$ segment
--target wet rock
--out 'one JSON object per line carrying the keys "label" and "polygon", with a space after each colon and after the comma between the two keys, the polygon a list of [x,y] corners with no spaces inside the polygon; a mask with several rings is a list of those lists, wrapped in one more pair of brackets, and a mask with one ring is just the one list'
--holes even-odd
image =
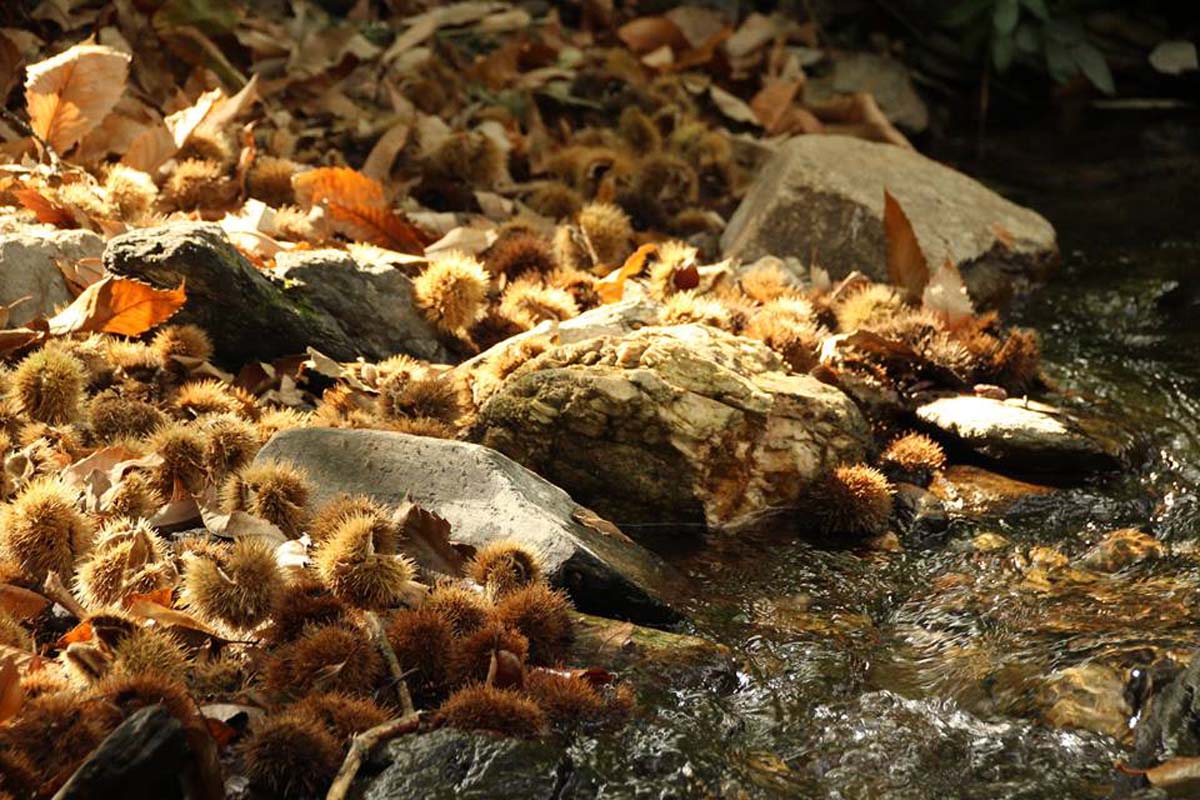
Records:
{"label": "wet rock", "polygon": [[1133,767],[1145,767],[1172,757],[1200,757],[1200,654],[1195,654],[1185,669],[1172,677],[1164,679],[1159,685],[1150,687],[1149,705],[1143,712],[1134,733],[1134,757],[1129,761]]}
{"label": "wet rock", "polygon": [[183,725],[159,704],[138,710],[117,727],[84,762],[54,796],[55,800],[104,800],[108,798],[140,796],[169,800],[192,796],[187,789],[186,779],[191,761]]}
{"label": "wet rock", "polygon": [[1130,735],[1129,721],[1134,711],[1125,699],[1125,676],[1113,667],[1097,663],[1091,663],[1071,667],[1052,673],[1043,691],[1043,720],[1053,727],[1083,729],[1107,735],[1119,740]]}
{"label": "wet rock", "polygon": [[673,687],[722,685],[731,687],[736,681],[736,663],[728,647],[699,637],[674,633],[584,614],[576,613],[574,629],[576,636],[566,660],[569,664],[583,666],[600,665],[636,685],[655,683]]}
{"label": "wet rock", "polygon": [[1043,403],[1013,399],[1002,400],[970,395],[938,399],[919,407],[916,412],[918,418],[936,429],[953,443],[968,448],[1015,470],[1072,475],[1114,469],[1120,466],[1124,447],[1112,434],[1100,430],[1098,424]]}
{"label": "wet rock", "polygon": [[[239,253],[218,225],[186,222],[130,231],[111,240],[104,253],[104,267],[114,274],[140,279],[159,287],[175,287],[186,280],[187,303],[175,319],[181,322],[194,322],[208,330],[214,341],[218,360],[231,365],[304,352],[309,345],[336,360],[348,361],[362,355],[377,359],[413,346],[413,356],[438,355],[416,321],[410,321],[388,334],[382,333],[391,320],[408,319],[408,294],[396,295],[397,308],[385,321],[367,318],[386,302],[385,290],[402,291],[407,285],[396,276],[384,279],[374,269],[336,272],[327,259],[296,256],[285,274],[308,279],[310,286],[290,288],[254,266]],[[333,299],[340,290],[348,293],[344,298]],[[317,286],[318,280],[329,280],[329,286]]]}
{"label": "wet rock", "polygon": [[57,309],[70,303],[73,298],[56,260],[72,263],[82,258],[100,256],[104,249],[103,239],[91,231],[46,229],[38,226],[28,226],[17,232],[0,235],[0,305],[8,305],[22,298],[28,299],[11,309],[6,326],[21,326],[35,318],[52,316]]}
{"label": "wet rock", "polygon": [[941,500],[931,492],[917,485],[908,483],[898,483],[894,497],[894,513],[897,524],[906,539],[922,542],[927,542],[941,538],[949,528],[949,517]]}
{"label": "wet rock", "polygon": [[316,488],[313,503],[318,506],[340,492],[367,494],[386,504],[398,504],[407,497],[446,518],[452,526],[452,539],[478,547],[497,539],[515,538],[539,553],[551,582],[566,589],[581,610],[615,615],[655,625],[679,619],[669,604],[680,589],[681,577],[659,558],[632,541],[615,526],[574,502],[565,492],[497,452],[475,444],[380,431],[309,428],[285,431],[273,437],[259,453],[256,460],[285,460],[306,470]]}
{"label": "wet rock", "polygon": [[1083,556],[1081,560],[1085,567],[1102,572],[1115,572],[1133,565],[1165,556],[1168,552],[1167,546],[1162,542],[1147,534],[1132,528],[1110,531],[1105,537]]}
{"label": "wet rock", "polygon": [[808,80],[804,87],[805,103],[820,104],[838,95],[864,92],[872,94],[880,109],[890,122],[913,133],[920,133],[928,127],[928,110],[915,88],[907,68],[898,60],[868,52],[844,52],[832,54],[832,69],[826,74]]}
{"label": "wet rock", "polygon": [[931,492],[943,502],[948,511],[968,517],[1001,516],[1026,498],[1046,497],[1056,493],[1052,488],[1022,481],[970,465],[953,465],[935,476],[930,486]]}
{"label": "wet rock", "polygon": [[794,508],[809,484],[835,463],[861,459],[871,438],[864,419],[847,396],[807,375],[785,374],[780,358],[763,344],[700,325],[644,328],[624,336],[603,336],[554,349],[515,371],[479,411],[472,438],[513,457],[620,524],[705,522],[711,527],[745,525],[783,507]]}
{"label": "wet rock", "polygon": [[441,362],[449,360],[449,356],[433,328],[412,305],[412,281],[392,265],[360,263],[347,251],[327,249],[304,251],[283,251],[276,255],[276,267],[271,274],[285,282],[287,295],[300,304],[313,307],[332,318],[348,338],[367,359],[379,360],[397,353],[407,353],[427,360]]}
{"label": "wet rock", "polygon": [[[930,266],[949,260],[960,268],[972,296],[983,306],[1003,301],[997,290],[1010,291],[1030,281],[1043,278],[1058,258],[1055,229],[1039,214],[1010,202],[965,175],[905,148],[839,136],[798,136],[784,143],[761,171],[721,237],[724,254],[751,261],[764,255],[797,256],[807,263],[813,256],[837,278],[857,269],[878,278],[886,278],[885,243],[882,219],[885,188],[897,198],[909,218]],[[1008,279],[995,281],[997,271]]]}

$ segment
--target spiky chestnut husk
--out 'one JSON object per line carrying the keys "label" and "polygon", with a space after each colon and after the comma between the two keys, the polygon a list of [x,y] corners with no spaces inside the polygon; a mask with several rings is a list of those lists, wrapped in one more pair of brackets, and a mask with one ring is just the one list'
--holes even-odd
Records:
{"label": "spiky chestnut husk", "polygon": [[168,422],[168,418],[160,410],[150,403],[126,397],[115,391],[110,390],[95,395],[87,405],[87,420],[88,426],[96,440],[101,443],[110,443],[126,437],[144,437]]}
{"label": "spiky chestnut husk", "polygon": [[300,165],[287,159],[261,155],[254,160],[246,175],[246,191],[249,196],[258,199],[275,209],[294,204],[296,200],[292,180]]}
{"label": "spiky chestnut husk", "polygon": [[893,503],[892,486],[880,471],[865,465],[857,464],[838,466],[822,481],[817,491],[819,503],[817,513],[823,532],[830,534],[842,534],[864,537],[883,533],[890,519]]}
{"label": "spiky chestnut husk", "polygon": [[426,173],[436,178],[462,181],[473,186],[490,187],[504,176],[506,155],[490,137],[481,133],[459,131],[450,134],[426,160]]}
{"label": "spiky chestnut husk", "polygon": [[33,763],[19,750],[0,747],[0,798],[7,800],[14,800],[35,796],[39,783],[38,774]]}
{"label": "spiky chestnut husk", "polygon": [[492,606],[479,592],[450,583],[437,585],[426,598],[421,608],[438,614],[449,623],[454,637],[462,637],[479,629],[487,623]]}
{"label": "spiky chestnut husk", "polygon": [[544,276],[557,269],[558,263],[551,243],[542,237],[531,233],[516,233],[500,239],[488,253],[485,265],[492,275],[504,275],[511,279],[519,277],[527,272]]}
{"label": "spiky chestnut husk", "polygon": [[373,520],[372,541],[377,552],[391,553],[396,552],[399,538],[399,533],[386,508],[366,495],[340,493],[320,507],[309,526],[309,533],[314,543],[320,543],[332,537],[349,518],[357,516],[367,516]]}
{"label": "spiky chestnut husk", "polygon": [[237,187],[227,177],[225,167],[215,161],[196,159],[181,160],[161,189],[160,198],[168,208],[186,211],[200,209],[219,208],[233,199]]}
{"label": "spiky chestnut husk", "polygon": [[458,251],[436,255],[413,282],[414,302],[428,320],[442,330],[452,334],[463,332],[484,316],[490,279],[485,269],[475,258]]}
{"label": "spiky chestnut husk", "polygon": [[354,736],[387,721],[393,716],[372,700],[354,696],[344,692],[320,692],[311,694],[292,706],[288,710],[319,721],[325,728],[340,744],[345,745]]}
{"label": "spiky chestnut husk", "polygon": [[608,709],[604,696],[586,679],[544,670],[532,670],[526,678],[525,691],[543,710],[551,721],[557,725],[565,727],[590,726],[606,720]]}
{"label": "spiky chestnut husk", "polygon": [[229,136],[220,131],[194,131],[184,143],[175,155],[176,160],[180,162],[191,159],[197,159],[215,162],[221,165],[228,165],[232,163],[234,152]]}
{"label": "spiky chestnut husk", "polygon": [[296,712],[260,718],[252,724],[248,735],[239,748],[246,775],[252,785],[272,797],[300,800],[323,797],[337,773],[342,761],[341,746],[317,719]]}
{"label": "spiky chestnut husk", "polygon": [[102,713],[108,726],[114,727],[140,709],[160,703],[170,715],[184,722],[196,714],[195,706],[184,684],[178,679],[158,674],[138,674],[122,673],[107,676],[94,687],[92,694],[101,704]]}
{"label": "spiky chestnut husk", "polygon": [[183,599],[188,606],[206,618],[218,621],[234,629],[243,630],[253,628],[267,618],[274,609],[284,588],[283,578],[270,544],[252,539],[242,539],[235,543],[219,560],[198,555],[187,560],[183,583]]}
{"label": "spiky chestnut husk", "polygon": [[583,197],[574,189],[564,184],[556,182],[547,182],[533,191],[531,195],[526,198],[527,205],[536,212],[541,215],[557,221],[573,218],[583,207]]}
{"label": "spiky chestnut husk", "polygon": [[531,738],[541,735],[549,725],[542,708],[516,690],[500,689],[483,685],[470,685],[455,691],[437,710],[436,715],[445,725],[465,730],[491,732],[513,737]]}
{"label": "spiky chestnut husk", "polygon": [[523,332],[522,327],[501,313],[497,305],[490,305],[483,318],[470,329],[469,334],[470,340],[478,351],[487,350],[499,343]]}
{"label": "spiky chestnut husk", "polygon": [[1039,339],[1035,331],[1021,328],[1013,328],[1008,331],[1001,345],[990,358],[990,362],[986,365],[988,377],[994,382],[1013,392],[1025,392],[1039,380],[1041,355]]}
{"label": "spiky chestnut husk", "polygon": [[596,287],[597,279],[588,273],[577,269],[565,268],[559,268],[545,277],[547,285],[568,292],[574,299],[581,312],[597,307],[601,304],[601,298]]}
{"label": "spiky chestnut husk", "polygon": [[105,187],[110,199],[124,221],[137,221],[149,212],[157,198],[158,190],[151,176],[144,172],[117,163],[110,168],[105,180]]}
{"label": "spiky chestnut husk", "polygon": [[15,438],[19,430],[28,420],[23,411],[19,400],[13,397],[2,397],[0,401],[0,431],[10,438]]}
{"label": "spiky chestnut husk", "polygon": [[677,280],[677,273],[696,264],[697,249],[679,241],[669,241],[659,245],[649,272],[647,287],[652,297],[660,301],[664,301],[671,296],[690,287],[679,287]]}
{"label": "spiky chestnut husk", "polygon": [[230,697],[243,691],[249,682],[248,666],[245,660],[226,652],[218,657],[195,662],[188,676],[188,686],[193,696],[198,700],[205,700]]}
{"label": "spiky chestnut husk", "polygon": [[342,601],[330,594],[324,585],[315,576],[305,573],[300,578],[284,589],[273,613],[271,625],[263,631],[263,638],[273,644],[291,641],[297,638],[308,628],[345,622],[349,610]]}
{"label": "spiky chestnut husk", "polygon": [[760,303],[766,303],[779,298],[794,295],[798,289],[792,276],[776,263],[763,263],[750,268],[738,278],[737,285],[745,295]]}
{"label": "spiky chestnut husk", "polygon": [[850,332],[862,328],[872,328],[885,323],[891,318],[905,310],[903,299],[892,287],[881,284],[873,284],[856,291],[851,292],[836,304],[834,308],[840,332]]}
{"label": "spiky chestnut husk", "polygon": [[648,200],[669,213],[673,213],[695,203],[698,198],[699,178],[694,168],[685,161],[671,155],[659,153],[647,156],[638,162],[632,188],[632,194],[644,201]]}
{"label": "spiky chestnut husk", "polygon": [[578,214],[578,224],[588,238],[600,264],[610,269],[620,266],[632,251],[633,229],[628,215],[619,207],[609,203],[595,202],[587,205]]}
{"label": "spiky chestnut husk", "polygon": [[662,145],[662,138],[661,133],[653,121],[640,109],[635,106],[629,106],[622,111],[618,124],[618,129],[621,136],[635,153],[642,155],[659,150]]}
{"label": "spiky chestnut husk", "polygon": [[512,321],[523,330],[528,330],[545,320],[562,321],[578,316],[579,309],[572,295],[566,291],[548,286],[537,276],[526,276],[510,282],[502,294],[499,310],[501,314]]}
{"label": "spiky chestnut husk", "polygon": [[429,417],[414,417],[382,421],[382,424],[374,427],[382,427],[390,431],[446,440],[453,440],[458,438],[458,430],[453,426],[441,420]]}
{"label": "spiky chestnut husk", "polygon": [[521,633],[529,642],[528,662],[537,665],[552,665],[562,662],[573,639],[573,626],[571,616],[571,604],[565,593],[549,588],[545,583],[535,583],[507,594],[497,602],[493,615],[500,623]]}
{"label": "spiky chestnut husk", "polygon": [[265,442],[276,433],[286,430],[312,426],[312,415],[308,412],[304,412],[289,408],[275,408],[264,411],[256,423],[261,439]]}
{"label": "spiky chestnut husk", "polygon": [[506,651],[514,655],[520,663],[525,664],[529,650],[529,642],[522,634],[497,622],[491,618],[483,626],[454,640],[450,666],[451,683],[458,684],[486,681],[493,655],[497,650]]}
{"label": "spiky chestnut husk", "polygon": [[425,417],[437,419],[452,424],[460,418],[463,412],[460,390],[451,377],[436,376],[407,378],[401,374],[380,381],[378,405],[380,414],[386,419]]}
{"label": "spiky chestnut husk", "polygon": [[245,511],[275,524],[290,538],[300,538],[310,516],[307,506],[312,489],[306,473],[290,464],[281,462],[269,462],[249,466],[232,475],[225,483],[222,493],[222,507],[228,513],[236,510]]}
{"label": "spiky chestnut husk", "polygon": [[538,581],[542,574],[540,562],[536,555],[519,542],[504,540],[490,543],[479,549],[474,557],[466,566],[466,573],[496,598]]}
{"label": "spiky chestnut husk", "polygon": [[342,691],[358,696],[371,697],[375,687],[384,675],[384,663],[374,644],[359,630],[339,625],[326,625],[307,630],[297,639],[277,647],[267,663],[263,680],[265,688],[273,695],[283,697],[300,697],[312,691]]}
{"label": "spiky chestnut husk", "polygon": [[94,707],[94,702],[86,702],[73,692],[60,692],[26,700],[17,715],[0,728],[0,751],[19,752],[37,766],[38,796],[51,796],[76,768],[103,739],[108,732],[103,720]]}
{"label": "spiky chestnut husk", "polygon": [[926,486],[930,481],[934,473],[944,469],[946,462],[946,455],[942,447],[928,436],[918,433],[908,433],[893,440],[880,456],[880,463],[885,472],[895,479]]}
{"label": "spiky chestnut husk", "polygon": [[162,463],[153,468],[154,487],[165,498],[174,498],[177,485],[185,492],[195,495],[202,492],[205,482],[204,454],[206,443],[203,433],[196,426],[180,423],[170,423],[154,431],[149,440],[150,448],[163,459]]}
{"label": "spiky chestnut husk", "polygon": [[0,644],[14,649],[26,651],[32,649],[33,639],[29,632],[25,630],[19,621],[5,611],[0,610]]}
{"label": "spiky chestnut husk", "polygon": [[107,514],[118,517],[139,518],[150,518],[166,501],[165,497],[157,490],[153,474],[143,471],[133,471],[125,475],[118,485],[111,490],[111,494],[106,493],[103,511]]}
{"label": "spiky chestnut husk", "polygon": [[147,593],[174,586],[178,578],[173,563],[165,557],[162,547],[153,530],[145,523],[118,518],[106,525],[97,538],[95,546],[88,558],[79,566],[76,584],[77,592],[84,606],[93,609],[119,604],[124,597],[136,593]]}
{"label": "spiky chestnut husk", "polygon": [[225,384],[217,380],[202,380],[185,383],[180,387],[173,403],[177,417],[187,420],[209,414],[237,414],[241,408],[241,403],[234,397]]}
{"label": "spiky chestnut husk", "polygon": [[721,302],[710,297],[698,294],[692,290],[675,293],[668,299],[661,312],[662,324],[671,325],[697,323],[728,330],[732,328],[729,312]]}
{"label": "spiky chestnut husk", "polygon": [[527,338],[512,346],[504,349],[494,358],[490,359],[483,366],[495,381],[501,381],[510,375],[517,369],[548,350],[550,346],[549,338],[542,336]]}
{"label": "spiky chestnut husk", "polygon": [[12,373],[13,390],[25,414],[36,421],[52,424],[68,422],[77,417],[86,379],[86,374],[82,363],[74,357],[58,349],[45,347],[24,358]]}
{"label": "spiky chestnut husk", "polygon": [[822,340],[828,332],[819,326],[806,311],[807,304],[803,301],[784,298],[772,301],[755,313],[742,331],[745,336],[761,341],[783,357],[792,371],[805,374],[818,363],[818,352]]}
{"label": "spiky chestnut husk", "polygon": [[257,428],[252,424],[233,414],[222,414],[208,417],[199,421],[206,438],[204,461],[205,468],[213,483],[221,484],[230,474],[249,465],[263,444]]}
{"label": "spiky chestnut husk", "polygon": [[70,691],[72,687],[70,681],[61,669],[53,669],[47,666],[26,674],[21,677],[21,686],[26,700],[63,691]]}
{"label": "spiky chestnut husk", "polygon": [[427,705],[442,697],[449,684],[453,659],[453,629],[449,620],[436,610],[423,607],[413,610],[400,610],[391,614],[386,624],[386,636],[407,678],[409,688],[418,704]]}
{"label": "spiky chestnut husk", "polygon": [[69,207],[74,207],[93,219],[113,219],[117,214],[117,210],[111,202],[107,192],[103,191],[91,181],[78,181],[73,183],[64,183],[57,188],[49,191],[51,197],[58,200],[63,204]]}
{"label": "spiky chestnut husk", "polygon": [[151,347],[164,364],[172,364],[171,359],[176,356],[207,361],[213,356],[214,346],[210,337],[202,328],[193,324],[174,324],[162,327],[154,336]]}
{"label": "spiky chestnut husk", "polygon": [[673,235],[688,238],[701,234],[710,233],[719,233],[724,227],[723,220],[715,213],[703,208],[685,208],[674,214],[668,222],[666,230]]}
{"label": "spiky chestnut husk", "polygon": [[274,226],[277,237],[288,241],[318,244],[326,240],[328,236],[325,226],[321,222],[322,218],[316,215],[320,213],[307,212],[295,206],[284,206],[277,209],[274,218]]}
{"label": "spiky chestnut husk", "polygon": [[93,542],[94,530],[90,520],[76,507],[76,493],[56,480],[43,478],[27,486],[0,514],[0,556],[15,563],[39,585],[53,570],[66,582],[73,576],[75,562],[88,552]]}
{"label": "spiky chestnut husk", "polygon": [[140,627],[118,640],[113,649],[113,661],[110,675],[154,675],[177,681],[182,681],[187,672],[189,660],[181,642],[172,635],[157,628]]}
{"label": "spiky chestnut husk", "polygon": [[353,515],[342,521],[332,535],[321,543],[314,557],[314,563],[318,574],[334,596],[353,606],[369,610],[385,609],[401,604],[408,584],[415,576],[415,565],[404,556],[376,552],[373,537],[376,521],[373,515]]}

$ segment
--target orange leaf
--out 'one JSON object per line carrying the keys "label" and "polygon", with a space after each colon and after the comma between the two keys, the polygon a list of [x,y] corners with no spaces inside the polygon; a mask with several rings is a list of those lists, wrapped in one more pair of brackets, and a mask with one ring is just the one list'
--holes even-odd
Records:
{"label": "orange leaf", "polygon": [[44,335],[43,331],[21,328],[14,329],[0,330],[0,355],[6,355],[38,340]]}
{"label": "orange leaf", "polygon": [[204,722],[209,733],[219,748],[223,749],[236,739],[239,735],[237,729],[225,722],[211,717],[204,717]]}
{"label": "orange leaf", "polygon": [[618,37],[629,49],[638,54],[650,52],[666,45],[677,51],[687,49],[688,43],[677,25],[668,18],[660,16],[653,16],[635,19],[620,27],[617,32]]}
{"label": "orange leaf", "polygon": [[56,642],[55,647],[61,650],[71,644],[91,641],[93,637],[93,629],[90,620],[84,620],[78,624],[64,635]]}
{"label": "orange leaf", "polygon": [[176,289],[162,290],[131,279],[107,277],[87,287],[68,307],[48,321],[51,334],[59,335],[83,331],[105,332],[131,336],[137,336],[167,320],[183,306],[186,296],[183,283]]}
{"label": "orange leaf", "polygon": [[336,202],[329,202],[328,209],[338,231],[354,240],[373,244],[410,255],[422,255],[425,245],[433,242],[419,228],[400,215],[387,208],[363,206],[349,207]]}
{"label": "orange leaf", "polygon": [[143,601],[153,603],[168,608],[172,606],[172,595],[173,591],[171,587],[165,587],[149,593],[137,593],[129,595],[124,598],[123,603],[127,608],[135,603]]}
{"label": "orange leaf", "polygon": [[896,199],[885,188],[884,193],[884,228],[886,243],[886,256],[888,276],[891,283],[902,291],[906,299],[912,302],[919,300],[930,277],[929,268],[910,221]]}
{"label": "orange leaf", "polygon": [[769,136],[785,131],[786,123],[792,118],[787,112],[792,109],[794,100],[799,90],[804,84],[803,79],[793,81],[775,81],[764,87],[751,99],[749,105]]}
{"label": "orange leaf", "polygon": [[15,189],[11,192],[25,208],[35,213],[38,222],[53,225],[60,228],[74,229],[80,227],[75,217],[69,210],[45,197],[35,189]]}
{"label": "orange leaf", "polygon": [[19,620],[31,619],[41,613],[50,603],[49,599],[40,594],[27,589],[3,582],[0,586],[0,608],[11,616]]}
{"label": "orange leaf", "polygon": [[627,259],[622,267],[613,271],[598,281],[595,287],[603,303],[607,304],[618,302],[623,296],[625,280],[641,272],[650,255],[657,252],[657,244],[649,243],[641,246],[631,255]]}
{"label": "orange leaf", "polygon": [[16,659],[10,656],[0,661],[0,722],[15,716],[23,704],[24,696],[20,681],[20,675]]}
{"label": "orange leaf", "polygon": [[88,44],[78,44],[51,58],[27,67],[26,99],[32,131],[61,154],[69,150],[109,113],[123,93],[131,56],[107,46]]}
{"label": "orange leaf", "polygon": [[186,629],[196,631],[215,638],[221,638],[210,628],[186,613],[165,606],[144,598],[134,599],[127,606],[128,611],[135,616],[155,621],[161,625]]}
{"label": "orange leaf", "polygon": [[312,206],[326,200],[348,207],[385,207],[387,202],[384,190],[380,183],[352,169],[345,167],[324,167],[301,173],[293,178],[293,185],[297,198],[303,206]]}

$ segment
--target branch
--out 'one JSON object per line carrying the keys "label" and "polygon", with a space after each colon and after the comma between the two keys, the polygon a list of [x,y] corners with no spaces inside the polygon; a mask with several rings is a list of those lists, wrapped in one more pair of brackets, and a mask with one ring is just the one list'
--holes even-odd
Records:
{"label": "branch", "polygon": [[326,796],[326,800],[345,800],[351,786],[363,762],[373,748],[382,742],[418,729],[420,722],[420,712],[412,712],[398,718],[385,722],[354,737],[346,757]]}
{"label": "branch", "polygon": [[375,612],[365,612],[364,616],[370,629],[370,633],[382,655],[395,682],[402,712],[406,717],[413,715],[415,711],[409,690],[406,683],[403,670],[383,628],[382,624]]}
{"label": "branch", "polygon": [[30,137],[37,143],[48,156],[52,166],[56,171],[60,171],[62,167],[61,158],[55,149],[32,129],[30,125],[15,114],[6,108],[0,108],[0,116],[15,125],[21,133]]}

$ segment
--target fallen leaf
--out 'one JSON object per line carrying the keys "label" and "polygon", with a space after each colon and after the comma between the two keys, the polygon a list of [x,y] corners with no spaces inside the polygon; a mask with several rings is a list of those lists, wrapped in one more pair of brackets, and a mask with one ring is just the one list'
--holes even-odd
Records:
{"label": "fallen leaf", "polygon": [[739,98],[714,84],[709,87],[709,93],[715,105],[725,116],[735,121],[757,126],[761,125],[760,119],[752,108]]}
{"label": "fallen leaf", "polygon": [[55,646],[58,649],[63,649],[69,645],[79,643],[91,641],[93,637],[93,628],[90,620],[83,620],[56,641]]}
{"label": "fallen leaf", "polygon": [[219,748],[224,748],[237,739],[239,733],[237,729],[225,722],[205,715],[204,720],[205,725],[210,736]]}
{"label": "fallen leaf", "polygon": [[6,612],[12,617],[18,620],[25,620],[33,618],[40,614],[50,603],[49,599],[38,593],[21,587],[6,583],[0,583],[0,609]]}
{"label": "fallen leaf", "polygon": [[886,244],[886,258],[889,281],[901,291],[907,301],[914,302],[920,298],[930,278],[927,262],[910,221],[895,197],[884,189],[884,229]]}
{"label": "fallen leaf", "polygon": [[749,106],[753,111],[759,123],[765,128],[768,135],[775,135],[782,132],[786,129],[785,123],[792,118],[787,112],[792,109],[796,95],[804,84],[802,80],[775,81],[766,85],[751,99]]}
{"label": "fallen leaf", "polygon": [[385,180],[389,177],[393,164],[399,152],[403,149],[409,138],[410,127],[407,122],[400,122],[393,126],[379,138],[368,155],[361,170],[364,175],[372,179],[380,181]]}
{"label": "fallen leaf", "polygon": [[23,705],[24,695],[20,680],[20,672],[15,658],[8,656],[0,660],[0,723],[16,715]]}
{"label": "fallen leaf", "polygon": [[66,308],[48,321],[50,332],[56,335],[78,332],[105,332],[131,336],[137,336],[166,321],[182,307],[186,299],[184,285],[169,290],[159,289],[131,279],[108,277],[91,285]]}
{"label": "fallen leaf", "polygon": [[45,334],[43,331],[26,328],[19,328],[15,329],[0,330],[0,355],[7,355],[43,338]]}
{"label": "fallen leaf", "polygon": [[447,520],[409,500],[405,500],[394,512],[393,519],[400,534],[400,550],[424,569],[454,577],[462,577],[465,561],[462,555],[450,542],[451,526]]}
{"label": "fallen leaf", "polygon": [[110,47],[92,44],[78,44],[51,58],[27,67],[26,100],[32,130],[43,140],[61,154],[66,152],[110,112],[123,92],[131,59],[130,55]]}
{"label": "fallen leaf", "polygon": [[688,47],[688,42],[678,26],[669,18],[661,16],[651,16],[635,19],[621,26],[617,31],[618,38],[632,51],[639,54],[648,53],[667,45],[673,50],[681,50]]}
{"label": "fallen leaf", "polygon": [[142,597],[131,602],[126,606],[129,613],[135,616],[151,620],[165,626],[181,628],[201,633],[221,641],[226,641],[212,629],[188,614],[146,599]]}
{"label": "fallen leaf", "polygon": [[1146,769],[1130,767],[1122,763],[1117,765],[1117,769],[1126,774],[1144,776],[1151,786],[1164,790],[1169,797],[1194,798],[1200,791],[1200,757],[1176,757],[1156,766]]}
{"label": "fallen leaf", "polygon": [[941,268],[936,272],[923,292],[922,301],[924,308],[944,317],[951,328],[974,315],[974,308],[961,276],[955,265],[947,259]]}
{"label": "fallen leaf", "polygon": [[322,204],[327,208],[335,228],[344,235],[357,241],[364,241],[405,253],[419,254],[430,240],[421,229],[389,208],[384,189],[379,182],[361,173],[347,167],[324,167],[298,174],[292,179],[297,198],[306,207]]}
{"label": "fallen leaf", "polygon": [[68,209],[48,199],[35,189],[29,188],[11,190],[12,194],[16,197],[23,207],[33,212],[39,222],[60,228],[73,229],[80,227],[75,215]]}
{"label": "fallen leaf", "polygon": [[206,530],[219,537],[237,540],[247,538],[260,538],[269,542],[273,547],[287,542],[288,538],[278,527],[266,520],[242,511],[235,511],[225,514],[213,513],[201,505],[201,514]]}
{"label": "fallen leaf", "polygon": [[617,303],[623,296],[625,282],[628,278],[638,274],[644,269],[647,259],[653,254],[657,252],[657,244],[649,243],[641,246],[627,258],[624,264],[596,282],[596,290],[604,304]]}

